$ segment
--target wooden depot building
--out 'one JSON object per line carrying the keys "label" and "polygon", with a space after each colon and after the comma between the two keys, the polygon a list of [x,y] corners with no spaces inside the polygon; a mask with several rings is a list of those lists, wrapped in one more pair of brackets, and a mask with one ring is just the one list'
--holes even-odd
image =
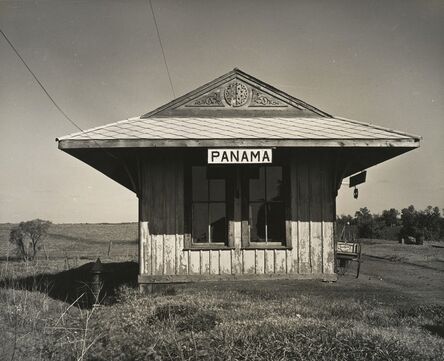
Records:
{"label": "wooden depot building", "polygon": [[139,284],[145,285],[203,280],[259,279],[268,278],[303,278],[335,280],[334,265],[334,226],[336,214],[335,200],[343,178],[418,147],[420,137],[373,125],[332,116],[239,70],[234,70],[163,106],[139,117],[121,121],[59,138],[58,145],[60,149],[88,164],[135,193],[139,201]]}

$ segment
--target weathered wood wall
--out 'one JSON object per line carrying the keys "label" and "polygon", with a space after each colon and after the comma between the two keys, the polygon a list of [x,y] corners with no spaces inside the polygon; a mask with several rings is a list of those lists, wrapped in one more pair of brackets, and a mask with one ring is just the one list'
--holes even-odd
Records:
{"label": "weathered wood wall", "polygon": [[232,249],[202,250],[185,249],[184,218],[184,152],[171,150],[144,156],[140,163],[140,180],[141,188],[139,193],[140,231],[140,282],[165,282],[184,281],[197,278],[201,279],[262,276],[267,277],[280,276],[329,279],[334,273],[334,250],[333,231],[335,215],[336,182],[332,162],[327,155],[310,151],[288,151],[288,164],[290,176],[291,209],[287,225],[287,235],[291,240],[291,249],[241,249],[241,221],[237,212],[229,223],[229,232],[234,240]]}

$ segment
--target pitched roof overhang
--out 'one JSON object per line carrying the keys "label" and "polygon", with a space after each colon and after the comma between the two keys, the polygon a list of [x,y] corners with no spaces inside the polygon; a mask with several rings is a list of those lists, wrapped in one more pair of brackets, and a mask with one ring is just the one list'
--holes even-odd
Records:
{"label": "pitched roof overhang", "polygon": [[318,148],[338,154],[342,160],[344,168],[344,177],[419,147],[421,137],[370,124],[332,116],[263,82],[235,68],[235,70],[145,115],[72,134],[57,139],[59,148],[93,167],[133,191],[137,191],[137,161],[135,155],[142,148],[158,149],[181,148],[236,147],[266,147],[308,149]]}

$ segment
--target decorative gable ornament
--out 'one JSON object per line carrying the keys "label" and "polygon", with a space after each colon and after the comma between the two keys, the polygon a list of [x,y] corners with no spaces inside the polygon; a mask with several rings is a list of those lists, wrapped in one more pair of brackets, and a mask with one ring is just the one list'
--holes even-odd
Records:
{"label": "decorative gable ornament", "polygon": [[142,120],[154,116],[181,117],[187,116],[204,117],[225,116],[229,117],[236,116],[274,116],[278,111],[280,116],[295,117],[303,117],[330,116],[330,115],[259,80],[237,69],[234,70],[152,111],[141,116]]}
{"label": "decorative gable ornament", "polygon": [[288,105],[282,101],[270,95],[256,89],[252,89],[252,98],[249,106],[252,107],[287,107]]}
{"label": "decorative gable ornament", "polygon": [[193,101],[185,105],[188,107],[224,107],[224,105],[222,101],[221,96],[219,91],[214,91],[200,97]]}
{"label": "decorative gable ornament", "polygon": [[228,107],[237,108],[245,106],[251,108],[257,107],[260,108],[289,107],[289,104],[264,91],[258,89],[250,85],[238,80],[236,80],[225,84],[224,84],[215,89],[188,102],[183,106],[188,107],[200,107],[204,108],[211,107]]}
{"label": "decorative gable ornament", "polygon": [[248,87],[244,83],[237,81],[231,83],[225,88],[224,95],[226,102],[233,107],[238,107],[246,104],[249,98],[250,91]]}

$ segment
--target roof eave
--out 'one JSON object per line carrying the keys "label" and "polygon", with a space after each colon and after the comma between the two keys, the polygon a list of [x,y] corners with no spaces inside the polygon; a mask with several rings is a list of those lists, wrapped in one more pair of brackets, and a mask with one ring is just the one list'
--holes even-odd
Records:
{"label": "roof eave", "polygon": [[232,139],[89,139],[85,140],[73,139],[61,139],[58,144],[58,148],[63,150],[74,149],[113,148],[145,148],[190,147],[336,147],[340,148],[347,147],[368,147],[387,148],[392,147],[417,148],[420,146],[420,138],[386,139],[244,139],[234,138]]}

